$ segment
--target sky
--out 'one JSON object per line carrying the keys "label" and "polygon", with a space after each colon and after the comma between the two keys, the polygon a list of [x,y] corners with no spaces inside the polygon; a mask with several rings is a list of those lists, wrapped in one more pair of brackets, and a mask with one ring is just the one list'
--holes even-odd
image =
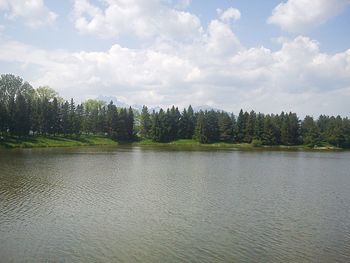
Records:
{"label": "sky", "polygon": [[267,113],[278,113],[282,111],[293,111],[303,116],[310,115],[317,117],[321,114],[350,116],[350,0],[192,0],[0,0],[0,73],[19,75],[35,87],[50,86],[59,92],[66,99],[73,97],[78,101],[105,96],[114,96],[124,103],[142,105],[167,107],[173,105],[181,107],[204,105],[236,113],[241,109]]}

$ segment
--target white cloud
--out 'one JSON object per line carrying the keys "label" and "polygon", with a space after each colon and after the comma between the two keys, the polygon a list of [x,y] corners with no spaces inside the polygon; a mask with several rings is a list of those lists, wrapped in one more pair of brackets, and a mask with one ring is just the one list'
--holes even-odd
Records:
{"label": "white cloud", "polygon": [[5,13],[5,17],[10,20],[14,20],[19,19],[23,20],[26,25],[30,27],[35,28],[47,25],[51,25],[57,18],[57,14],[47,8],[42,0],[26,0],[28,1],[20,0],[0,0],[0,11],[3,11]]}
{"label": "white cloud", "polygon": [[339,14],[343,10],[350,4],[350,0],[289,0],[286,2],[281,3],[275,7],[271,16],[267,20],[269,24],[273,24],[277,25],[286,31],[300,33],[310,29],[324,23],[331,18]]}
{"label": "white cloud", "polygon": [[218,11],[220,15],[220,19],[225,22],[228,22],[232,20],[239,20],[241,18],[241,14],[239,10],[231,7],[232,8],[229,8],[223,12],[219,9]]}
{"label": "white cloud", "polygon": [[[16,63],[33,71],[30,81],[36,86],[49,85],[58,90],[63,96],[84,99],[88,97],[95,97],[100,94],[113,95],[124,98],[131,104],[147,104],[151,106],[168,106],[174,104],[179,106],[208,104],[220,108],[236,112],[241,108],[267,112],[294,111],[300,114],[337,114],[350,115],[348,104],[350,97],[350,50],[331,55],[321,52],[318,43],[306,37],[299,36],[292,40],[285,40],[279,50],[275,51],[262,47],[237,49],[237,42],[233,42],[234,49],[224,43],[210,39],[220,39],[228,33],[227,39],[232,37],[219,21],[214,20],[200,41],[192,44],[172,44],[172,42],[162,42],[145,49],[131,49],[115,45],[105,52],[83,52],[51,51],[40,49],[14,41],[0,41],[0,61]],[[215,45],[223,45],[224,54],[216,50]]]}
{"label": "white cloud", "polygon": [[217,55],[232,55],[241,48],[241,44],[236,36],[232,31],[228,25],[221,22],[217,20],[213,20],[209,25],[208,30],[208,35],[209,35],[208,39],[207,48],[209,52],[212,52]]}
{"label": "white cloud", "polygon": [[[189,105],[209,105],[218,108],[236,112],[241,108],[267,112],[294,111],[302,115],[309,114],[341,114],[350,116],[348,104],[350,100],[350,49],[336,54],[328,54],[321,51],[318,42],[302,35],[293,39],[281,38],[275,40],[281,47],[276,52],[264,47],[245,48],[230,26],[230,20],[239,19],[239,13],[230,8],[223,12],[218,12],[218,18],[210,21],[206,29],[202,29],[199,19],[190,13],[174,9],[176,2],[168,0],[168,6],[159,0],[142,1],[138,0],[101,0],[102,7],[85,0],[75,0],[76,27],[82,33],[98,35],[103,37],[130,34],[140,37],[149,37],[151,44],[135,49],[127,48],[117,44],[113,45],[107,51],[93,52],[71,52],[63,50],[48,50],[35,47],[0,37],[0,62],[18,69],[18,73],[31,82],[34,86],[49,85],[57,90],[65,97],[83,99],[96,97],[100,94],[122,98],[129,104],[146,104],[150,106],[169,106],[173,104],[183,107]],[[0,6],[3,10],[9,6],[8,2],[0,1]],[[184,36],[188,36],[192,41],[182,41]],[[30,74],[23,76],[21,70]]]}
{"label": "white cloud", "polygon": [[[122,34],[135,35],[142,38],[158,36],[170,38],[190,38],[198,36],[202,30],[200,20],[194,15],[188,12],[177,10],[166,5],[159,0],[152,0],[148,1],[138,0],[102,0],[104,7],[100,7],[89,2],[89,0],[75,0],[74,6],[75,26],[80,33],[94,35],[104,38],[114,37]],[[181,4],[190,3],[186,1]]]}

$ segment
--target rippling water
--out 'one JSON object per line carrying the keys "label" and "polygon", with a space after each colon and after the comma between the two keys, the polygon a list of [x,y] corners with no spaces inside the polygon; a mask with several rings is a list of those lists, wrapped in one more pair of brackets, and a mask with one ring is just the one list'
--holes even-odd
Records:
{"label": "rippling water", "polygon": [[186,151],[163,148],[122,147],[112,148],[53,149],[0,151],[0,262],[187,262],[350,262],[350,152],[323,153],[307,152],[234,151],[230,150],[212,151],[195,150]]}

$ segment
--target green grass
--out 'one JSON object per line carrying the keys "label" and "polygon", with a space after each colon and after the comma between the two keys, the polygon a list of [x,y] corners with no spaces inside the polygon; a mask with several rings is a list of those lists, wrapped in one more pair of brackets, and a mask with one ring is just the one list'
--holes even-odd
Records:
{"label": "green grass", "polygon": [[7,148],[27,148],[50,147],[66,147],[83,146],[106,145],[118,145],[118,143],[109,138],[103,136],[87,135],[83,135],[79,136],[36,136],[18,137],[12,136],[3,138],[0,142],[0,147]]}
{"label": "green grass", "polygon": [[338,150],[340,149],[330,145],[320,145],[320,147],[314,147],[307,145],[302,145],[288,146],[284,145],[266,146],[244,143],[236,144],[238,143],[231,143],[219,142],[208,144],[201,144],[195,140],[191,139],[182,139],[166,143],[153,142],[152,140],[143,140],[131,143],[119,143],[105,136],[91,135],[83,135],[79,136],[33,136],[21,137],[11,136],[0,139],[0,148],[28,148],[51,147],[66,147],[89,146],[114,146],[123,144],[137,146],[156,146],[184,147],[223,148],[233,148],[247,150],[253,149],[280,150],[290,150],[321,151],[329,151]]}
{"label": "green grass", "polygon": [[144,146],[142,145],[149,146],[181,146],[198,147],[202,147],[223,148],[254,148],[254,146],[250,144],[246,143],[236,144],[232,143],[218,142],[207,144],[202,144],[195,140],[191,139],[181,139],[175,141],[164,143],[154,142],[151,140],[143,140],[136,142],[133,143],[133,145],[139,145]]}
{"label": "green grass", "polygon": [[132,143],[132,145],[145,146],[162,146],[195,147],[218,148],[233,148],[247,150],[251,149],[252,150],[260,150],[258,149],[265,150],[292,150],[319,151],[323,151],[327,150],[331,151],[336,150],[341,150],[331,145],[328,145],[324,147],[315,147],[307,145],[276,145],[272,146],[260,145],[245,143],[232,143],[218,142],[207,144],[201,144],[195,140],[191,139],[181,139],[166,143],[153,142],[152,140],[143,140],[136,142]]}
{"label": "green grass", "polygon": [[155,142],[151,140],[143,140],[132,143],[133,145],[146,146],[185,146],[200,146],[201,144],[194,140],[188,139],[182,139],[174,141],[165,143],[158,142]]}

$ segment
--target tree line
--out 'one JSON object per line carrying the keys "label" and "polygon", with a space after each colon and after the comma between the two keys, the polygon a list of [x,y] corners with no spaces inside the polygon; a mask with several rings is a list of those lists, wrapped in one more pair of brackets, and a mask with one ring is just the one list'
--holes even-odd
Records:
{"label": "tree line", "polygon": [[238,116],[222,111],[214,111],[214,110],[194,112],[191,106],[181,112],[174,106],[170,109],[149,113],[147,107],[144,106],[140,118],[140,136],[158,142],[168,142],[173,140],[194,138],[201,143],[226,142],[229,143],[252,143],[258,145],[299,145],[304,144],[312,146],[319,145],[326,143],[339,147],[346,148],[350,148],[350,120],[347,118],[321,115],[317,120],[310,116],[306,116],[301,122],[296,113],[265,114],[240,110]]}
{"label": "tree line", "polygon": [[301,121],[295,113],[266,114],[240,110],[238,116],[222,111],[216,111],[212,110],[195,112],[191,106],[181,111],[174,106],[165,110],[151,111],[144,105],[140,114],[131,108],[119,108],[111,102],[107,104],[101,101],[91,99],[79,104],[75,103],[73,99],[66,101],[59,97],[56,91],[48,87],[41,87],[34,89],[28,82],[24,82],[21,78],[10,74],[5,74],[0,77],[0,132],[2,136],[14,135],[18,136],[39,135],[64,135],[103,134],[119,141],[131,141],[139,139],[147,139],[157,142],[168,142],[180,139],[195,139],[201,143],[225,142],[230,143],[251,143],[257,145],[295,145],[306,144],[312,146],[325,143],[344,148],[350,148],[350,120],[346,117],[321,115],[316,121],[312,116],[307,116]]}
{"label": "tree line", "polygon": [[72,98],[70,101],[65,101],[52,89],[48,87],[41,87],[34,89],[29,83],[25,82],[20,78],[9,74],[1,75],[0,82],[0,133],[3,135],[15,135],[19,136],[38,135],[70,135],[93,134],[105,134],[116,140],[123,141],[131,141],[135,139],[134,124],[134,111],[130,108],[118,108],[111,102],[107,106],[105,102],[94,100],[88,100],[80,104],[76,104]]}

